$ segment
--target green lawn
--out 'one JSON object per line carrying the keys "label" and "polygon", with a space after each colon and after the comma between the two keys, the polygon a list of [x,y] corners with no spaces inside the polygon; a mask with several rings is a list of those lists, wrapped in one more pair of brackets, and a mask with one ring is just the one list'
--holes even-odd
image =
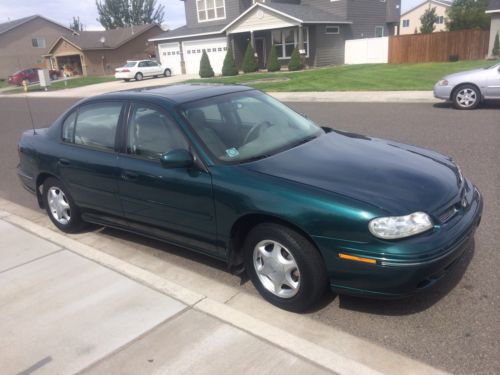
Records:
{"label": "green lawn", "polygon": [[230,83],[245,84],[266,91],[377,91],[406,90],[431,90],[435,82],[447,74],[464,70],[485,67],[493,64],[495,62],[483,60],[479,61],[467,61],[440,63],[401,64],[380,64],[346,65],[334,67],[314,69],[296,72],[258,73],[244,74],[234,77],[214,78],[192,80],[188,82],[197,82]]}
{"label": "green lawn", "polygon": [[7,80],[0,80],[0,89],[6,87],[7,85]]}
{"label": "green lawn", "polygon": [[[93,76],[89,77],[85,77],[70,79],[66,81],[67,87],[65,84],[64,80],[53,81],[50,87],[49,86],[49,91],[54,91],[63,89],[68,88],[72,88],[84,86],[106,82],[114,81],[115,80],[114,76]],[[23,87],[14,87],[10,90],[8,90],[1,92],[5,94],[23,93]],[[38,91],[44,91],[37,83],[33,85],[29,86],[29,92]]]}

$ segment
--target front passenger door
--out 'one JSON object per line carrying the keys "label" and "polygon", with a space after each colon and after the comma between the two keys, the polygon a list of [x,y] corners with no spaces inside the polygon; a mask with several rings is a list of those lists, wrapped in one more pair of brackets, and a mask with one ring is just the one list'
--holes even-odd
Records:
{"label": "front passenger door", "polygon": [[500,100],[500,66],[495,67],[497,68],[491,69],[490,68],[491,71],[487,79],[487,95],[485,95],[489,98],[499,98]]}
{"label": "front passenger door", "polygon": [[216,228],[211,175],[206,171],[195,168],[163,168],[160,162],[160,157],[163,153],[177,149],[189,149],[189,144],[175,121],[161,108],[147,104],[136,103],[131,106],[127,128],[125,153],[121,154],[119,163],[121,171],[119,186],[122,204],[126,217],[135,229],[167,240],[171,242],[217,255],[215,246]]}

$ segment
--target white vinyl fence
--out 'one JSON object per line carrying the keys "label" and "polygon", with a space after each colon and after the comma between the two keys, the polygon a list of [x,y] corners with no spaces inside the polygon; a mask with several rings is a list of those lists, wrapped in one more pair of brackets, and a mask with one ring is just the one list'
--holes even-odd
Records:
{"label": "white vinyl fence", "polygon": [[389,37],[380,37],[378,38],[373,38],[349,40],[345,41],[345,64],[358,64],[381,63],[388,63],[388,53]]}

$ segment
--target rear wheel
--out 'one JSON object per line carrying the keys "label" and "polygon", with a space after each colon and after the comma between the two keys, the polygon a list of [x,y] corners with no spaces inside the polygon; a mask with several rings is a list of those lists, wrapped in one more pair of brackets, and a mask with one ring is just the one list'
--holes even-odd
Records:
{"label": "rear wheel", "polygon": [[139,72],[137,74],[136,72],[135,79],[137,81],[141,81],[143,78],[143,74]]}
{"label": "rear wheel", "polygon": [[171,75],[171,70],[169,69],[165,69],[164,74],[165,77],[170,77]]}
{"label": "rear wheel", "polygon": [[456,89],[453,95],[453,104],[456,109],[465,109],[463,110],[471,109],[475,109],[479,104],[481,100],[481,94],[478,88],[472,85],[462,85]]}
{"label": "rear wheel", "polygon": [[306,310],[319,302],[327,287],[327,273],[323,260],[317,249],[302,235],[288,227],[272,223],[263,223],[252,229],[245,240],[245,265],[247,272],[255,287],[266,300],[275,305],[286,310],[300,312]]}
{"label": "rear wheel", "polygon": [[52,222],[62,231],[68,233],[73,233],[79,231],[84,227],[84,223],[81,218],[80,211],[74,202],[69,192],[62,183],[62,182],[54,178],[47,178],[43,185],[43,202],[47,213]]}

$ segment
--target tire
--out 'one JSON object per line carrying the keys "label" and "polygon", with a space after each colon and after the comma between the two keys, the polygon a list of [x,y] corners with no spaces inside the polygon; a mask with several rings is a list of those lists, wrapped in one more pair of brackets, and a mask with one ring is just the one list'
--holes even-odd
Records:
{"label": "tire", "polygon": [[62,231],[68,233],[74,233],[80,231],[85,225],[81,218],[80,210],[76,205],[69,192],[62,182],[54,178],[48,178],[44,181],[43,188],[43,204],[50,219],[56,227],[57,227]]}
{"label": "tire", "polygon": [[143,78],[143,74],[139,72],[137,74],[136,72],[135,79],[137,81],[141,81]]}
{"label": "tire", "polygon": [[462,110],[468,110],[477,108],[481,100],[481,93],[477,87],[473,85],[466,84],[458,87],[453,93],[452,98],[454,108]]}
{"label": "tire", "polygon": [[266,300],[276,306],[292,312],[303,312],[318,303],[325,292],[328,282],[325,264],[320,254],[310,241],[300,234],[285,226],[272,223],[264,223],[258,225],[251,230],[246,237],[244,245],[245,268],[255,287]]}
{"label": "tire", "polygon": [[169,69],[165,69],[164,74],[165,77],[170,77],[171,75],[171,70]]}

